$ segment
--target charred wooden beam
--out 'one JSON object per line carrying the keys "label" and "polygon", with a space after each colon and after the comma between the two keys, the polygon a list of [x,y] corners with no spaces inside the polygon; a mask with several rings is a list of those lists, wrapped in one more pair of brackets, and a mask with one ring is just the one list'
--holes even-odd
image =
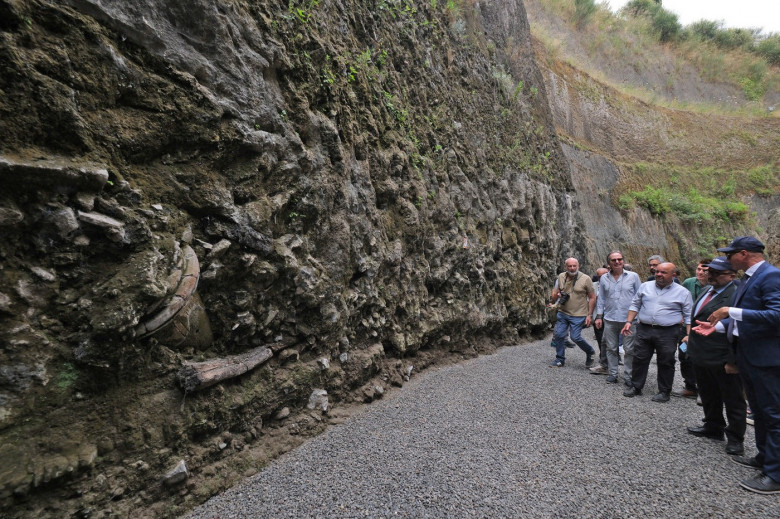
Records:
{"label": "charred wooden beam", "polygon": [[273,351],[263,345],[243,354],[194,363],[185,363],[179,371],[178,376],[179,382],[186,392],[193,392],[241,375],[251,370],[265,362],[273,356]]}

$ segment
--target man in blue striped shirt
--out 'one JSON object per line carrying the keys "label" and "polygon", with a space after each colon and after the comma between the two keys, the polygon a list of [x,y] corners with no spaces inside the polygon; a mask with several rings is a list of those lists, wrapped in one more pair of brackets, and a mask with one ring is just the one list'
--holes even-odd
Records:
{"label": "man in blue striped shirt", "polygon": [[[596,316],[595,327],[600,330],[603,326],[603,341],[605,342],[608,367],[608,376],[606,380],[609,383],[617,383],[619,366],[619,343],[620,333],[626,322],[629,308],[634,297],[642,283],[637,273],[624,270],[624,255],[619,251],[614,251],[609,254],[607,259],[610,267],[610,272],[602,276],[599,285],[596,307]],[[631,372],[633,365],[634,352],[633,347],[634,336],[626,336],[623,344],[625,353],[624,370],[624,379],[627,386],[631,384]]]}
{"label": "man in blue striped shirt", "polygon": [[668,402],[674,379],[675,356],[681,322],[686,325],[686,334],[690,332],[690,319],[692,307],[692,298],[689,291],[674,281],[676,266],[665,261],[656,267],[655,280],[643,283],[634,298],[628,312],[627,321],[621,332],[627,336],[632,334],[633,320],[637,320],[634,348],[635,359],[632,369],[632,386],[623,393],[627,398],[640,395],[645,384],[650,361],[654,352],[657,356],[657,369],[658,393],[651,399],[655,402]]}

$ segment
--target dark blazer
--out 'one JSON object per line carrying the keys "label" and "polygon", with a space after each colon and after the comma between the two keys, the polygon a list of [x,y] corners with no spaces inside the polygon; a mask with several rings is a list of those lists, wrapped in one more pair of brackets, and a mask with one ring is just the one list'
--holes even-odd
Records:
{"label": "dark blazer", "polygon": [[742,321],[737,323],[739,334],[738,348],[740,355],[750,364],[761,367],[780,366],[780,269],[766,262],[744,283],[745,287],[739,290],[732,306],[743,309]]}
{"label": "dark blazer", "polygon": [[[694,364],[705,366],[722,366],[726,363],[736,364],[736,357],[732,346],[729,341],[726,333],[713,333],[708,336],[704,336],[693,332],[689,334],[688,354]],[[724,306],[730,306],[738,287],[732,282],[697,312],[696,308],[699,302],[709,291],[709,287],[703,290],[693,305],[691,322],[694,327],[696,320],[706,321],[710,314],[717,309]],[[724,327],[729,323],[724,322]]]}

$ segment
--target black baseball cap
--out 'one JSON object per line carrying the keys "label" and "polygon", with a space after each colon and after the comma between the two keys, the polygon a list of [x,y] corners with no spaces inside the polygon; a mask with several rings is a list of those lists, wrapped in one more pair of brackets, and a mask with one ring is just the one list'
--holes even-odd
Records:
{"label": "black baseball cap", "polygon": [[729,253],[736,252],[742,250],[753,252],[763,252],[765,248],[764,244],[756,238],[751,236],[742,236],[734,239],[729,246],[716,249],[718,252]]}
{"label": "black baseball cap", "polygon": [[[713,259],[709,264],[705,264],[704,266],[714,270],[723,271],[736,271],[728,260],[725,256],[720,256]],[[738,250],[744,250],[743,248]]]}

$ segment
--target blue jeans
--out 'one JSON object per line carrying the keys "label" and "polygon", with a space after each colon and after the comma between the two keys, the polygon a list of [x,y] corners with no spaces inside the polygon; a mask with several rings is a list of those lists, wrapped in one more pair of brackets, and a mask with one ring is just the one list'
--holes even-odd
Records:
{"label": "blue jeans", "polygon": [[585,340],[581,336],[581,331],[585,323],[586,317],[579,317],[571,316],[562,312],[557,312],[557,319],[554,330],[554,335],[552,343],[556,350],[556,361],[565,362],[566,336],[568,332],[571,339],[581,349],[589,355],[594,355],[596,350]]}

